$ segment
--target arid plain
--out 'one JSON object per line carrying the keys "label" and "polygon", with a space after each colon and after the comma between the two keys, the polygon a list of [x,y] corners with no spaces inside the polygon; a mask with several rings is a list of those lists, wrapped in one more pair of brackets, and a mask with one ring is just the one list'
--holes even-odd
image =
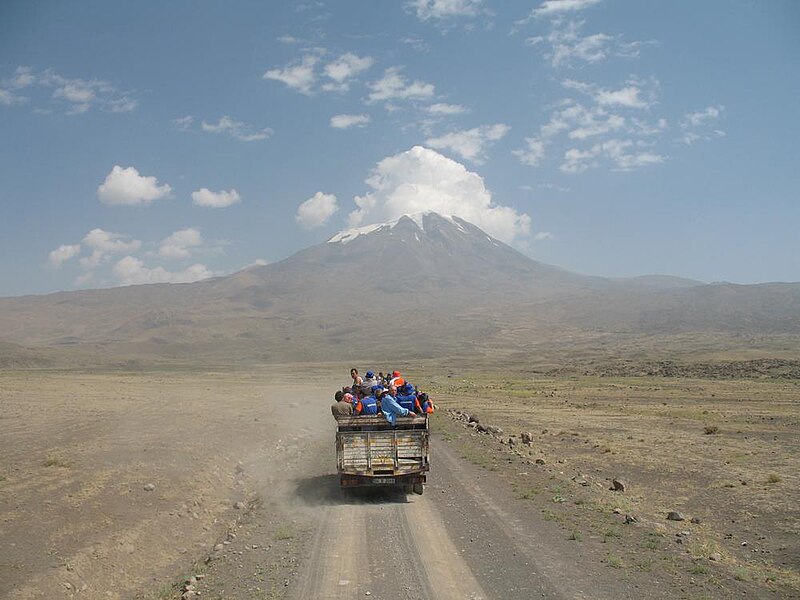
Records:
{"label": "arid plain", "polygon": [[[342,497],[335,483],[329,400],[336,383],[345,383],[348,365],[293,365],[189,371],[98,372],[45,370],[4,371],[0,376],[3,463],[0,475],[0,596],[12,598],[180,598],[186,576],[200,575],[195,584],[210,598],[358,597],[367,592],[390,599],[396,580],[350,580],[320,563],[319,535],[347,539],[338,520],[373,511],[367,533],[388,510],[418,526],[398,530],[396,542],[410,554],[429,552],[420,536],[420,509],[452,544],[454,556],[404,591],[408,597],[430,597],[432,581],[458,581],[460,573],[474,573],[477,597],[501,597],[535,581],[547,597],[603,597],[612,591],[622,597],[795,597],[800,594],[798,473],[800,469],[800,384],[790,360],[770,375],[743,372],[748,362],[718,362],[736,377],[577,374],[568,370],[548,373],[517,367],[487,371],[478,364],[409,363],[407,373],[436,397],[440,409],[434,420],[433,471],[424,506],[393,495]],[[497,580],[478,566],[493,563],[492,536],[525,538],[531,559]],[[569,588],[557,582],[559,570],[585,573],[586,587]],[[458,499],[482,491],[482,502],[459,508]],[[464,413],[503,433],[480,432]],[[464,591],[443,589],[440,597],[458,597]],[[309,582],[327,578],[334,591]],[[669,511],[679,512],[684,521],[667,520]],[[379,539],[368,547],[377,554],[384,547]],[[614,478],[623,483],[624,491],[612,491]],[[470,551],[482,556],[472,565]]]}

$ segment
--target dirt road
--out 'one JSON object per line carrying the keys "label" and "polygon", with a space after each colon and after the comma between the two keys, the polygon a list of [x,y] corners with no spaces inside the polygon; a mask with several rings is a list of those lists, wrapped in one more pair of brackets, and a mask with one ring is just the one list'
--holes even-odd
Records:
{"label": "dirt road", "polygon": [[432,445],[432,470],[423,496],[406,495],[387,488],[343,494],[335,477],[334,424],[329,411],[331,385],[304,382],[302,371],[266,370],[250,372],[130,374],[0,373],[0,400],[3,406],[0,451],[0,597],[15,599],[54,598],[181,598],[183,577],[197,575],[191,585],[206,598],[376,598],[380,599],[631,598],[691,597],[689,593],[644,572],[611,568],[602,544],[570,540],[562,527],[526,505],[498,473],[462,459],[457,450],[435,433]]}

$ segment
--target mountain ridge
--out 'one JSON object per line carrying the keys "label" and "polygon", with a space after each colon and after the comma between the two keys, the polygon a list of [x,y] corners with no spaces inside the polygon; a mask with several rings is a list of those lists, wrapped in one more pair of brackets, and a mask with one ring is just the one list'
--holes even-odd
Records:
{"label": "mountain ridge", "polygon": [[214,356],[264,361],[299,360],[352,356],[366,351],[399,356],[444,355],[454,352],[480,353],[485,346],[501,347],[521,331],[543,343],[569,332],[592,336],[616,331],[629,335],[670,334],[685,332],[800,332],[800,284],[713,285],[660,275],[613,279],[578,274],[533,260],[459,217],[423,213],[351,232],[346,231],[277,262],[190,284],[156,284],[0,299],[0,341],[30,347],[93,349],[112,354],[160,357]]}

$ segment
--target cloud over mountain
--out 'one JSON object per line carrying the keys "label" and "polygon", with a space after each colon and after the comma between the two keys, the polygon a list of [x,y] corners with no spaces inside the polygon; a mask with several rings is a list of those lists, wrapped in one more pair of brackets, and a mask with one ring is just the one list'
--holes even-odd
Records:
{"label": "cloud over mountain", "polygon": [[350,226],[394,220],[405,214],[433,211],[441,214],[458,216],[477,225],[493,236],[505,242],[510,243],[529,234],[531,218],[526,214],[520,214],[514,208],[493,203],[491,194],[478,174],[467,170],[464,165],[427,148],[416,146],[409,150],[383,159],[374,168],[365,183],[372,189],[362,196],[355,196],[356,209],[349,214]]}

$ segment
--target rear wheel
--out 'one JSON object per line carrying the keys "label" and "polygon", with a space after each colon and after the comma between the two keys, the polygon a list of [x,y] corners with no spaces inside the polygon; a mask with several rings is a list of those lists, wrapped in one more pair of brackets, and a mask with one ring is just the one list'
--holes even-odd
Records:
{"label": "rear wheel", "polygon": [[413,493],[420,495],[422,495],[424,491],[424,487],[422,483],[417,483],[412,485],[412,489]]}

